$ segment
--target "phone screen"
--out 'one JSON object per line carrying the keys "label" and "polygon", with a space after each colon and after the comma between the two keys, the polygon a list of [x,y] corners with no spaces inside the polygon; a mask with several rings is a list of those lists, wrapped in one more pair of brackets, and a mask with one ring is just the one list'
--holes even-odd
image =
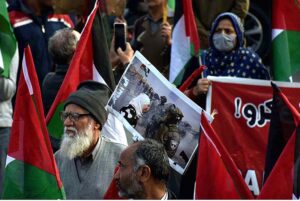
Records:
{"label": "phone screen", "polygon": [[115,23],[114,26],[115,45],[115,50],[117,53],[117,50],[120,46],[123,51],[127,50],[126,49],[126,33],[125,26],[127,26],[123,23]]}

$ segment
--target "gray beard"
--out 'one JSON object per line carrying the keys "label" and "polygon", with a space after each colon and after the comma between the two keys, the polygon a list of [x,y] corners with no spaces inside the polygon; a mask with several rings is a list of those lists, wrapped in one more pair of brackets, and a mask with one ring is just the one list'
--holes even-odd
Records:
{"label": "gray beard", "polygon": [[124,189],[122,185],[121,188],[120,190],[119,188],[118,194],[120,197],[132,199],[145,199],[145,194],[143,186],[136,180],[135,175],[131,175],[131,180],[130,185],[125,188]]}
{"label": "gray beard", "polygon": [[76,130],[75,136],[71,137],[64,131],[63,139],[61,143],[60,149],[61,155],[70,159],[70,160],[83,155],[85,151],[87,151],[90,147],[92,143],[93,139],[93,135],[91,125],[89,125],[83,130],[78,132],[75,128],[74,131]]}

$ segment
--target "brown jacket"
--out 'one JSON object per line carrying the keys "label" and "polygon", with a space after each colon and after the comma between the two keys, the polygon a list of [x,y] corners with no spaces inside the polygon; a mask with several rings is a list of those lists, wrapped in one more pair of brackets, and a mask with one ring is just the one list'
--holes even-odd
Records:
{"label": "brown jacket", "polygon": [[[134,35],[132,43],[133,50],[139,50],[164,76],[168,79],[169,74],[169,70],[170,56],[171,46],[166,43],[165,39],[161,35],[161,29],[160,27],[162,23],[162,19],[158,20],[159,27],[156,31],[152,32],[150,22],[151,20],[149,15],[145,15],[137,20],[135,23],[134,31]],[[172,25],[172,20],[170,17],[167,21]]]}
{"label": "brown jacket", "polygon": [[209,34],[211,27],[212,24],[215,18],[220,14],[224,12],[230,12],[234,13],[240,17],[243,20],[246,16],[248,12],[249,8],[249,0],[192,0],[193,2],[193,9],[197,26],[200,42],[201,49],[206,49],[209,47],[208,40]]}

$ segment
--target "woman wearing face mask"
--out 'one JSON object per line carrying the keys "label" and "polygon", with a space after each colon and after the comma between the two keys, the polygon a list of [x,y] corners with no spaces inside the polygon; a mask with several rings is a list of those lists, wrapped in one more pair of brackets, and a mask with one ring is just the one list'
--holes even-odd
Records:
{"label": "woman wearing face mask", "polygon": [[[209,36],[210,47],[204,54],[203,62],[207,68],[204,73],[204,77],[209,75],[216,76],[228,76],[245,78],[249,78],[269,80],[270,79],[269,72],[262,63],[260,57],[252,50],[244,47],[244,28],[239,17],[232,13],[228,12],[219,15],[214,22],[211,31],[210,38]],[[199,103],[199,96],[204,95],[207,93],[210,82],[207,78],[198,79],[198,80],[195,86],[185,92],[192,99]]]}

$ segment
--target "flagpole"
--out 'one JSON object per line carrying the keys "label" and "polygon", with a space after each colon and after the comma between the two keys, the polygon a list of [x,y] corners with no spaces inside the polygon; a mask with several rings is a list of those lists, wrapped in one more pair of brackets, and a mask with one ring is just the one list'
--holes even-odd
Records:
{"label": "flagpole", "polygon": [[[199,59],[199,64],[200,66],[199,67],[201,68],[203,64],[202,62],[201,53],[202,52],[199,52],[198,61]],[[204,72],[205,68],[201,73],[201,78],[204,78]]]}
{"label": "flagpole", "polygon": [[167,21],[168,11],[167,0],[165,0],[164,4],[163,13],[163,23],[166,23]]}

